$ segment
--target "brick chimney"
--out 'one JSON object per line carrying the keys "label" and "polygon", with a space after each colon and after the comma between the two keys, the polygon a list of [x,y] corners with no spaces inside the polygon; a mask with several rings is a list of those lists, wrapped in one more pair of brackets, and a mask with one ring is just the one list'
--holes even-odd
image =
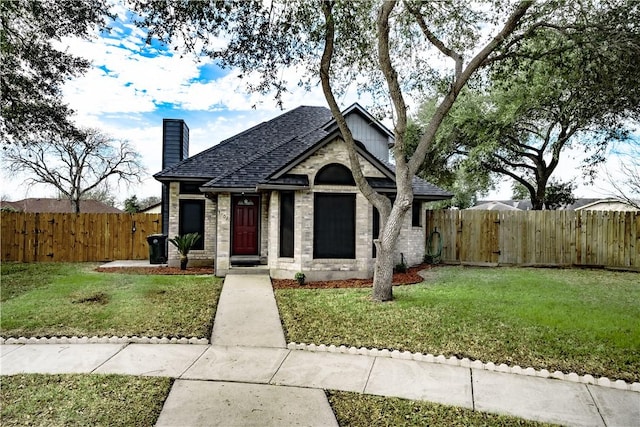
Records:
{"label": "brick chimney", "polygon": [[[163,170],[180,162],[188,158],[189,154],[189,129],[183,119],[163,119],[163,145],[162,168]],[[162,230],[163,234],[168,234],[169,216],[169,183],[163,183],[162,192]]]}

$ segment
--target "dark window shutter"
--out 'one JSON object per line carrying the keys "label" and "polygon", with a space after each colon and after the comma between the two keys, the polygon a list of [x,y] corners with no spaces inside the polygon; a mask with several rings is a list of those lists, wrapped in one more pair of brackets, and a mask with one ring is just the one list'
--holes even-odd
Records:
{"label": "dark window shutter", "polygon": [[355,259],[355,213],[356,199],[355,194],[334,194],[316,193],[314,199],[314,258],[336,258]]}
{"label": "dark window shutter", "polygon": [[294,216],[295,212],[294,203],[295,199],[294,192],[280,192],[280,257],[294,257]]}
{"label": "dark window shutter", "polygon": [[179,233],[182,236],[186,234],[195,232],[199,233],[201,237],[194,246],[193,249],[198,250],[203,250],[205,238],[204,230],[205,208],[205,200],[180,200],[179,211],[180,218]]}

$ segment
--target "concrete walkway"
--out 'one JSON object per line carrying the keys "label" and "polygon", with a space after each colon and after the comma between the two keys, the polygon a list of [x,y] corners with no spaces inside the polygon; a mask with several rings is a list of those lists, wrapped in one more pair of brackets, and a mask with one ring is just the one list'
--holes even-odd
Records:
{"label": "concrete walkway", "polygon": [[[214,329],[212,345],[184,344],[33,344],[0,346],[0,375],[23,373],[112,373],[134,375],[169,376],[177,379],[167,399],[157,424],[191,426],[220,425],[308,425],[329,426],[338,424],[322,389],[330,389],[429,401],[489,412],[513,415],[533,420],[579,426],[640,426],[640,393],[595,385],[387,357],[286,349],[279,320],[274,322],[277,311],[272,291],[266,292],[266,278],[227,276],[215,321],[221,324]],[[265,334],[271,337],[258,344],[254,341],[247,342],[245,334],[254,333],[257,340]],[[233,332],[234,321],[242,334]],[[272,324],[268,329],[261,323]]]}
{"label": "concrete walkway", "polygon": [[221,293],[215,318],[211,340],[212,345],[229,346],[242,346],[275,347],[286,348],[286,343],[270,279],[268,275],[228,275],[225,279],[223,289]]}

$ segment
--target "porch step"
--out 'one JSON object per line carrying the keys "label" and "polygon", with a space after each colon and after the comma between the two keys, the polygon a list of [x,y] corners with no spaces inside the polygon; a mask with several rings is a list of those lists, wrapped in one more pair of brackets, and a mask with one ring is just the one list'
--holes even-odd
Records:
{"label": "porch step", "polygon": [[256,266],[233,266],[228,270],[228,274],[249,275],[269,275],[270,271],[268,267],[263,265],[258,265]]}

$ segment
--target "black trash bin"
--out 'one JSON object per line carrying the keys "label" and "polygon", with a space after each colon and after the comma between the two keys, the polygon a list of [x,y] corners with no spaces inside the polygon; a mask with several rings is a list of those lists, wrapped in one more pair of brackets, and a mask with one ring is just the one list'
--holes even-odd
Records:
{"label": "black trash bin", "polygon": [[166,242],[167,236],[162,234],[155,234],[147,236],[147,240],[149,245],[149,254],[150,264],[161,264],[166,263],[167,259],[166,252]]}

